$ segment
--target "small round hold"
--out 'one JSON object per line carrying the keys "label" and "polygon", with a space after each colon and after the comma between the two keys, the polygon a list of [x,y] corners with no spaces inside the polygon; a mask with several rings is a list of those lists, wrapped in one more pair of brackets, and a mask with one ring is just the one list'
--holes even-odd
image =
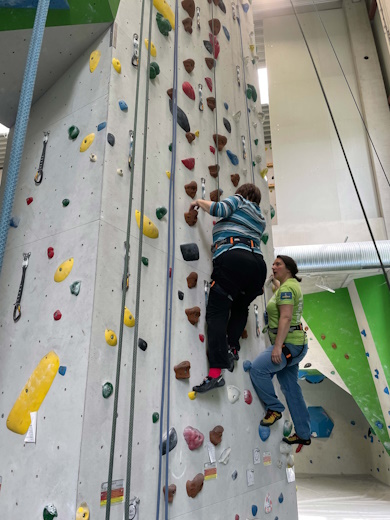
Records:
{"label": "small round hold", "polygon": [[333,349],[336,349],[337,347],[336,343],[332,343],[332,345],[331,345]]}
{"label": "small round hold", "polygon": [[245,372],[247,372],[251,369],[252,365],[252,364],[249,360],[245,360],[243,363],[243,368]]}
{"label": "small round hold", "polygon": [[146,351],[147,347],[147,342],[141,338],[139,338],[138,341],[138,346],[142,351]]}
{"label": "small round hold", "polygon": [[105,399],[109,398],[112,394],[113,392],[113,386],[110,382],[106,382],[102,387],[102,394]]}
{"label": "small round hold", "polygon": [[69,139],[74,140],[77,138],[80,132],[78,127],[74,125],[73,124],[70,128],[69,126],[68,133]]}
{"label": "small round hold", "polygon": [[92,153],[90,155],[90,161],[92,162],[96,162],[97,160],[97,155]]}
{"label": "small round hold", "polygon": [[321,334],[321,338],[323,341],[326,337],[324,334]]}
{"label": "small round hold", "polygon": [[156,210],[156,215],[159,220],[161,220],[167,213],[167,209],[164,207],[157,207]]}
{"label": "small round hold", "polygon": [[49,247],[47,250],[47,255],[49,259],[53,258],[54,256],[54,249],[53,247]]}
{"label": "small round hold", "polygon": [[123,169],[118,168],[116,171],[119,176],[123,176]]}
{"label": "small round hold", "polygon": [[55,321],[59,321],[62,317],[62,313],[58,310],[56,310],[53,315],[53,317]]}
{"label": "small round hold", "polygon": [[29,197],[25,199],[27,200],[26,201],[27,205],[30,205],[33,201],[33,197]]}
{"label": "small round hold", "polygon": [[128,110],[128,106],[126,102],[122,100],[119,101],[119,106],[122,111],[126,111]]}
{"label": "small round hold", "polygon": [[46,520],[51,520],[56,517],[58,517],[57,509],[56,508],[53,504],[46,505],[43,511],[43,519]]}
{"label": "small round hold", "polygon": [[152,419],[153,423],[157,423],[159,420],[159,414],[158,412],[154,412],[152,416]]}
{"label": "small round hold", "polygon": [[63,207],[67,207],[70,203],[70,200],[66,198],[62,200],[62,203]]}
{"label": "small round hold", "polygon": [[178,296],[179,300],[183,300],[184,298],[184,294],[183,292],[179,290],[178,292]]}
{"label": "small round hold", "polygon": [[194,400],[196,397],[196,392],[194,391],[192,391],[188,393],[188,396],[190,400]]}
{"label": "small round hold", "polygon": [[306,363],[304,366],[304,368],[308,368],[312,366],[311,363]]}
{"label": "small round hold", "polygon": [[64,376],[66,372],[67,368],[66,366],[60,366],[58,370],[58,373],[62,376]]}
{"label": "small round hold", "polygon": [[148,258],[144,257],[142,257],[141,260],[143,264],[143,265],[148,266],[149,262]]}
{"label": "small round hold", "polygon": [[236,480],[238,475],[238,473],[236,469],[232,474],[231,476],[233,480]]}
{"label": "small round hold", "polygon": [[345,354],[344,356],[347,361],[349,358],[350,358],[348,354]]}
{"label": "small round hold", "polygon": [[203,334],[199,334],[199,340],[203,343],[205,340],[205,336]]}

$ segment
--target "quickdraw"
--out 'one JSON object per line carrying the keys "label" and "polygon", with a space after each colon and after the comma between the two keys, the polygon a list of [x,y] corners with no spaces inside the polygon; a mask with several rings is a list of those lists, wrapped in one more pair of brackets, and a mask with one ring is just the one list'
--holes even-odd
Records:
{"label": "quickdraw", "polygon": [[138,520],[139,518],[138,511],[139,513],[139,507],[140,499],[137,497],[135,497],[130,500],[129,512],[128,515],[128,520]]}
{"label": "quickdraw", "polygon": [[[129,288],[129,282],[130,274],[128,268],[126,274],[126,270],[124,270],[124,274],[122,280],[122,290],[126,289],[127,292]],[[125,240],[124,245],[125,249],[124,262],[125,268],[126,266],[126,242]],[[128,255],[128,259],[130,259],[130,255]],[[128,267],[129,265],[129,260],[128,262]]]}
{"label": "quickdraw", "polygon": [[50,132],[44,132],[43,144],[43,148],[39,165],[39,167],[36,174],[34,178],[35,185],[39,186],[41,183],[43,179],[43,169],[45,158],[46,148]]}
{"label": "quickdraw", "polygon": [[204,284],[205,302],[205,306],[207,309],[208,302],[209,288],[209,284],[207,280],[204,280]]}
{"label": "quickdraw", "polygon": [[200,101],[199,102],[199,110],[203,112],[204,108],[202,92],[202,88],[203,90],[202,84],[198,84],[199,94]]}
{"label": "quickdraw", "polygon": [[200,28],[200,7],[196,7],[196,11],[197,25],[198,30],[200,30],[201,26]]}
{"label": "quickdraw", "polygon": [[232,11],[233,19],[235,22],[236,18],[236,9],[235,4],[236,3],[232,2]]}
{"label": "quickdraw", "polygon": [[237,78],[237,82],[239,87],[241,86],[240,73],[240,66],[237,65],[236,68]]}
{"label": "quickdraw", "polygon": [[133,148],[134,138],[134,134],[133,130],[131,130],[129,131],[130,139],[130,144],[129,151],[128,164],[130,171],[132,170],[132,166]]}
{"label": "quickdraw", "polygon": [[21,302],[23,291],[25,279],[26,271],[28,267],[29,262],[29,258],[31,254],[30,252],[28,253],[23,253],[22,275],[18,293],[16,301],[14,305],[13,318],[13,319],[15,323],[20,319],[21,315]]}
{"label": "quickdraw", "polygon": [[246,150],[246,142],[244,134],[243,136],[242,134],[241,138],[243,150],[242,155],[243,155],[243,159],[246,160],[247,155]]}
{"label": "quickdraw", "polygon": [[203,200],[205,200],[206,191],[205,184],[205,178],[202,177],[201,180],[202,197]]}
{"label": "quickdraw", "polygon": [[256,337],[259,337],[261,332],[260,327],[259,317],[258,306],[256,303],[254,306],[255,319],[256,325]]}
{"label": "quickdraw", "polygon": [[137,68],[138,68],[139,58],[139,39],[138,34],[135,33],[133,36],[133,54],[131,62],[134,67]]}

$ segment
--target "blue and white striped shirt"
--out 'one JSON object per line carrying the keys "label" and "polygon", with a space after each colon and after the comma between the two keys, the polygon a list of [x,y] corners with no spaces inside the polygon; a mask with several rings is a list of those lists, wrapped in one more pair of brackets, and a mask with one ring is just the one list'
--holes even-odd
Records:
{"label": "blue and white striped shirt", "polygon": [[[218,217],[222,217],[215,225],[213,229],[213,245],[215,246],[220,241],[229,237],[241,237],[253,240],[255,247],[254,252],[262,255],[260,245],[260,240],[266,226],[266,222],[259,206],[256,204],[247,200],[240,195],[235,195],[218,202],[212,202],[210,209],[210,215]],[[231,248],[231,244],[224,244],[214,250],[213,259]],[[251,251],[250,247],[241,243],[239,243],[233,247]]]}

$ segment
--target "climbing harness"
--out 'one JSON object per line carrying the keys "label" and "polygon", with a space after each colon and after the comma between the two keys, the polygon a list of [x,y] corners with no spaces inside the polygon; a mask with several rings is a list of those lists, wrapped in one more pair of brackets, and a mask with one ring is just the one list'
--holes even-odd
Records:
{"label": "climbing harness", "polygon": [[132,169],[132,162],[133,152],[134,138],[134,134],[133,130],[131,130],[129,131],[130,139],[129,154],[128,161],[128,165],[131,172]]}
{"label": "climbing harness", "polygon": [[31,254],[30,252],[28,253],[23,253],[22,274],[21,280],[17,297],[15,304],[14,303],[13,319],[15,323],[20,319],[21,315],[21,302],[23,291],[25,279],[25,277],[29,262],[29,258]]}
{"label": "climbing harness", "polygon": [[233,301],[233,297],[219,284],[215,281],[212,281],[210,285],[210,289],[212,288],[219,294],[227,298],[232,301]]}
{"label": "climbing harness", "polygon": [[[297,324],[299,325],[292,326],[291,325],[288,331],[288,333],[290,333],[299,330],[303,331],[303,327],[302,324]],[[272,333],[273,334],[277,334],[278,332],[278,328],[268,328],[268,331]]]}
{"label": "climbing harness", "polygon": [[133,54],[131,62],[134,67],[137,68],[138,68],[139,60],[139,38],[137,34],[135,33],[133,36]]}
{"label": "climbing harness", "polygon": [[204,109],[203,98],[202,91],[203,89],[202,84],[198,84],[199,96],[199,109],[202,113]]}
{"label": "climbing harness", "polygon": [[39,186],[41,183],[43,179],[43,168],[45,159],[46,149],[47,144],[50,132],[44,132],[43,144],[43,148],[40,161],[38,170],[34,178],[35,185]]}
{"label": "climbing harness", "polygon": [[212,253],[215,253],[216,250],[223,245],[230,244],[231,244],[232,247],[239,243],[246,245],[252,249],[259,249],[259,244],[254,241],[253,240],[242,237],[228,237],[224,239],[219,241],[212,246]]}

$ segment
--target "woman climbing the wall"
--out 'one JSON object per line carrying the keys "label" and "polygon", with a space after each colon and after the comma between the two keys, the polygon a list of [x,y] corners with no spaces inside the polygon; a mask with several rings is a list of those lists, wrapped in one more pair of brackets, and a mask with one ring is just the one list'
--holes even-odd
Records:
{"label": "woman climbing the wall", "polygon": [[289,437],[282,440],[289,444],[296,444],[311,445],[311,433],[309,412],[305,403],[298,380],[299,363],[305,356],[308,350],[307,337],[300,323],[303,309],[303,296],[299,283],[301,279],[297,277],[298,269],[294,260],[290,256],[278,255],[273,263],[271,280],[277,290],[267,304],[268,322],[268,333],[272,344],[255,359],[250,368],[250,376],[254,387],[259,397],[266,409],[266,413],[260,424],[264,426],[270,426],[280,419],[285,408],[275,394],[272,378],[275,373],[285,396],[295,428],[295,433]]}
{"label": "woman climbing the wall", "polygon": [[206,313],[206,320],[208,327],[208,356],[210,368],[208,375],[200,385],[192,387],[194,391],[204,393],[215,388],[224,386],[225,382],[220,371],[225,368],[232,371],[234,367],[234,360],[238,360],[239,340],[244,330],[247,320],[249,304],[259,295],[263,293],[263,288],[266,277],[266,267],[260,247],[260,240],[265,228],[266,223],[259,206],[261,198],[260,190],[253,184],[247,183],[238,188],[234,195],[219,202],[213,202],[200,199],[191,203],[190,210],[200,208],[214,217],[222,217],[213,228],[213,265],[212,280]]}

